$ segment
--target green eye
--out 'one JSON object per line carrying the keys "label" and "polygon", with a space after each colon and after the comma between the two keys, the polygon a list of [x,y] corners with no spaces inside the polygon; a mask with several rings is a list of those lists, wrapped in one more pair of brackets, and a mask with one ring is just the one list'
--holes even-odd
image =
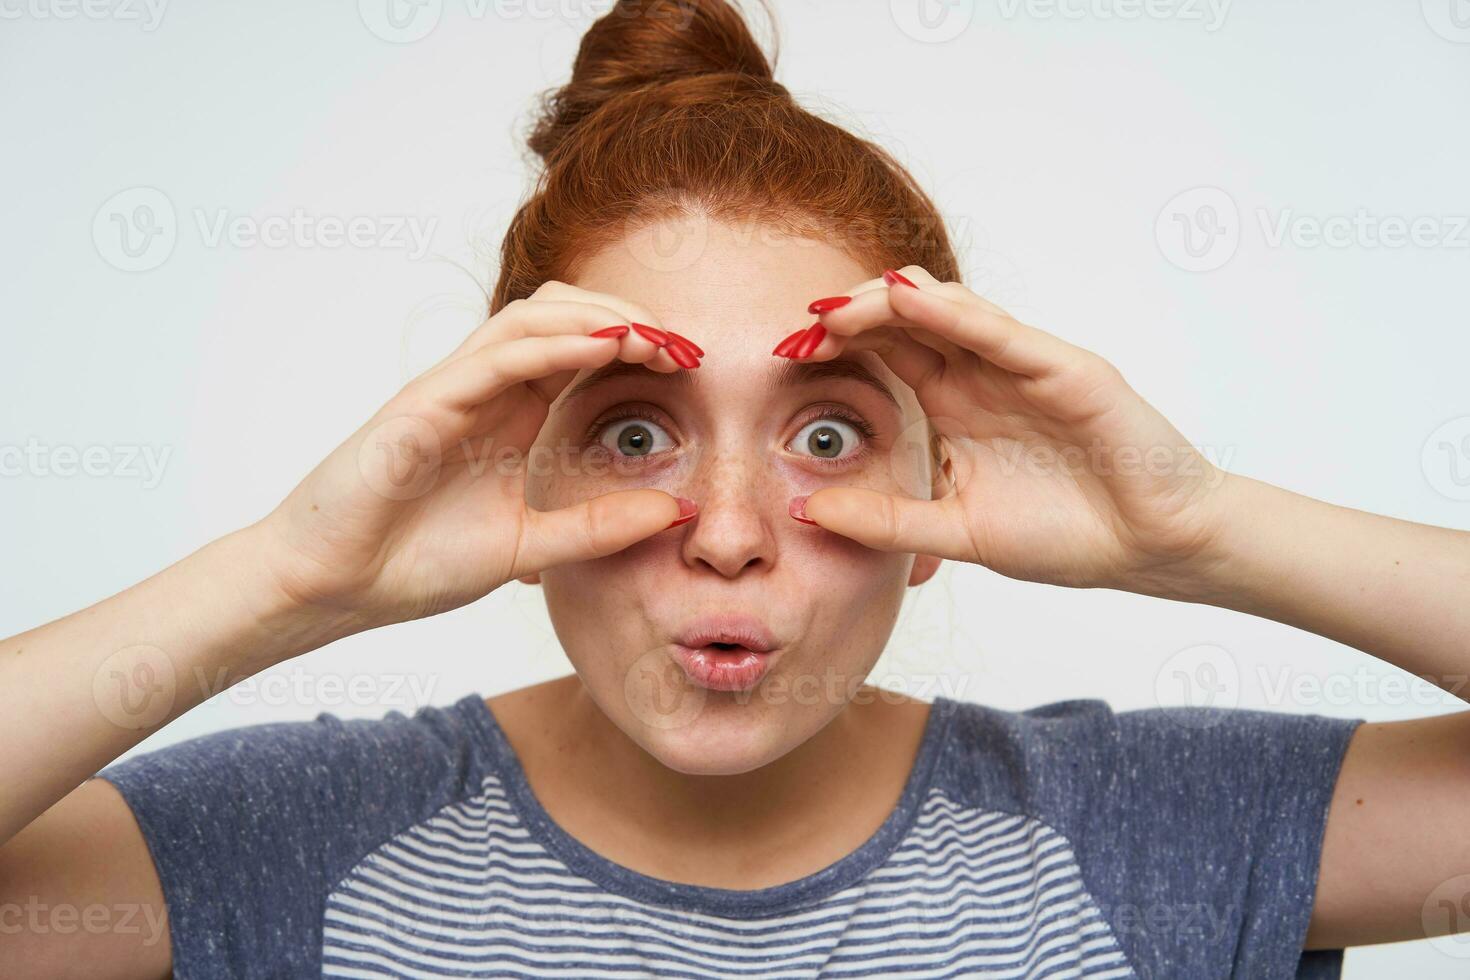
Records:
{"label": "green eye", "polygon": [[673,447],[673,441],[661,427],[651,421],[639,418],[630,418],[611,422],[603,431],[599,441],[608,450],[626,457],[641,457]]}
{"label": "green eye", "polygon": [[860,444],[861,436],[852,425],[832,418],[823,418],[810,423],[801,430],[793,440],[792,445],[795,451],[823,459],[837,459],[851,454]]}

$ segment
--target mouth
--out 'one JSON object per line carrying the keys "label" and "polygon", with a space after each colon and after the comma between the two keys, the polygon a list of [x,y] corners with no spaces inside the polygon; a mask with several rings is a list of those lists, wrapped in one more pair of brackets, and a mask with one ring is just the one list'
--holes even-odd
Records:
{"label": "mouth", "polygon": [[752,690],[769,671],[777,651],[776,640],[764,624],[754,617],[725,614],[700,618],[679,634],[674,645],[674,657],[691,683],[713,691],[736,692]]}

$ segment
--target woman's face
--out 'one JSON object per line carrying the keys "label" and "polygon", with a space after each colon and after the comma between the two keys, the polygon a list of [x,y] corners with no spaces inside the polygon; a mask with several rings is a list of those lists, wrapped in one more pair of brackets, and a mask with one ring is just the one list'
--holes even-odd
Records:
{"label": "woman's face", "polygon": [[[933,576],[937,558],[877,552],[789,516],[790,499],[829,486],[854,486],[927,497],[932,482],[926,430],[916,398],[871,351],[857,351],[823,364],[802,365],[770,354],[778,340],[813,321],[805,306],[817,297],[840,294],[876,274],[826,243],[777,236],[771,229],[701,224],[702,246],[690,248],[687,225],[644,228],[585,262],[572,284],[636,302],[706,351],[700,368],[666,374],[614,361],[612,373],[581,372],[554,403],[533,453],[526,494],[532,508],[554,509],[615,490],[651,487],[698,502],[697,517],[605,558],[554,568],[522,581],[542,583],[556,633],[592,699],[617,726],[665,765],[688,774],[735,774],[768,764],[815,734],[843,709],[872,668],[890,635],[905,589]],[[713,636],[770,650],[690,648]],[[676,263],[661,246],[684,235]]]}

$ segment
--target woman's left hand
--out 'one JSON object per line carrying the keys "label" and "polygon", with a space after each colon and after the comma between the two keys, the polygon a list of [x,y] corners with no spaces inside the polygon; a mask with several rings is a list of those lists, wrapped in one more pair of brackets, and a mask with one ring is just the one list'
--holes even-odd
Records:
{"label": "woman's left hand", "polygon": [[807,359],[828,360],[845,350],[872,349],[915,393],[943,446],[951,491],[931,501],[855,488],[826,488],[810,494],[804,515],[823,527],[879,550],[913,552],[978,563],[1014,578],[1078,587],[1109,587],[1169,596],[1189,592],[1186,581],[1207,562],[1222,519],[1221,490],[1227,475],[1208,461],[1103,358],[1015,319],[958,283],[939,282],[916,265],[854,287],[851,302],[819,315],[827,333]]}

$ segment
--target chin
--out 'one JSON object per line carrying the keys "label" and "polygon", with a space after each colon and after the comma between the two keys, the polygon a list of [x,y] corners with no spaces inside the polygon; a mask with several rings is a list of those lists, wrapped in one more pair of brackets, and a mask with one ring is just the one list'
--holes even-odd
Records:
{"label": "chin", "polygon": [[666,767],[687,775],[736,775],[758,769],[780,758],[803,742],[807,736],[804,726],[790,716],[792,711],[754,702],[741,703],[729,695],[711,692],[697,711],[693,710],[676,724],[659,727],[638,723],[637,741]]}

